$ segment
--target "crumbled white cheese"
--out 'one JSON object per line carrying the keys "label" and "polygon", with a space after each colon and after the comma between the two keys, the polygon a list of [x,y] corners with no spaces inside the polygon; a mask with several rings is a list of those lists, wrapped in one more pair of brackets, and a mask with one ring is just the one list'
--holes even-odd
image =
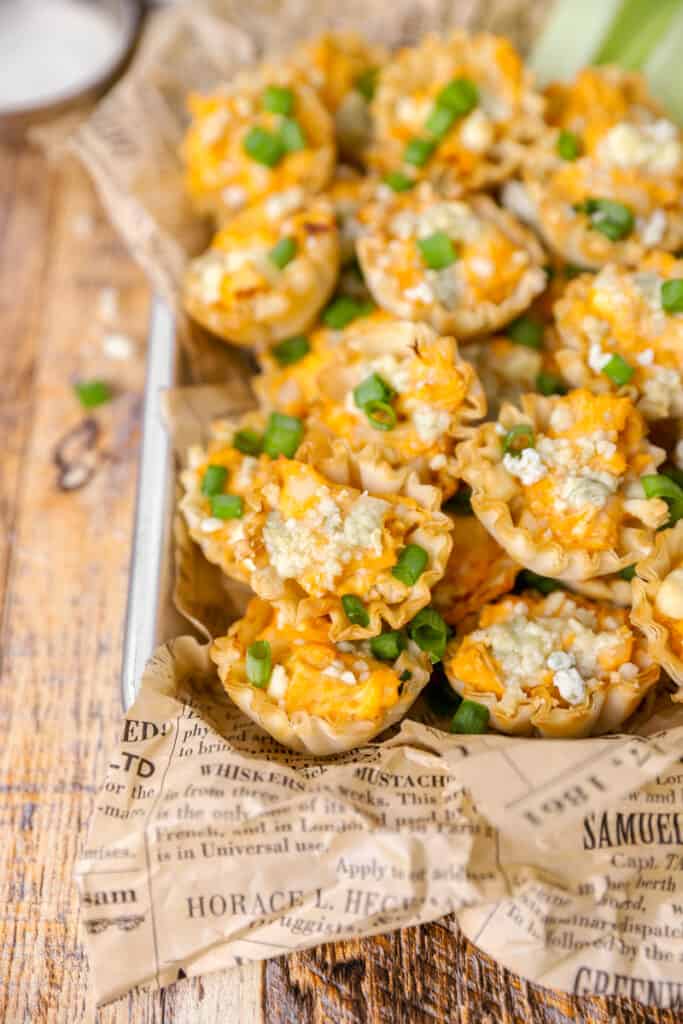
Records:
{"label": "crumbled white cheese", "polygon": [[295,186],[269,196],[265,201],[264,206],[267,217],[272,220],[278,220],[296,211],[301,207],[305,197],[303,189],[299,186]]}
{"label": "crumbled white cheese", "polygon": [[531,485],[539,481],[547,474],[547,470],[537,450],[533,448],[525,448],[518,457],[506,452],[503,458],[504,468],[512,475],[518,478],[525,485]]}
{"label": "crumbled white cheese", "polygon": [[286,694],[289,682],[289,678],[286,671],[283,666],[278,664],[273,667],[267,690],[267,694],[271,699],[279,702],[283,700]]}
{"label": "crumbled white cheese", "polygon": [[631,662],[626,662],[619,667],[619,675],[626,680],[631,680],[636,678],[640,671],[637,665]]}
{"label": "crumbled white cheese", "polygon": [[212,533],[222,528],[225,524],[223,519],[212,517],[206,517],[201,522],[200,528],[203,533]]}
{"label": "crumbled white cheese", "polygon": [[556,671],[570,668],[574,666],[574,656],[567,652],[562,650],[558,650],[552,652],[548,657],[546,661],[547,667],[553,671]]}
{"label": "crumbled white cheese", "polygon": [[644,366],[649,366],[653,364],[654,360],[654,353],[653,349],[649,348],[644,350],[636,356],[636,360],[639,365]]}
{"label": "crumbled white cheese", "polygon": [[427,444],[432,444],[444,434],[450,425],[450,414],[444,410],[436,409],[426,403],[419,403],[412,411],[412,421],[420,440]]}
{"label": "crumbled white cheese", "polygon": [[445,454],[439,453],[431,458],[429,462],[429,468],[433,471],[438,471],[444,468],[447,463],[447,459]]}
{"label": "crumbled white cheese", "polygon": [[410,359],[413,355],[412,351],[406,351],[405,356],[402,358],[392,353],[386,353],[363,364],[359,376],[359,382],[375,372],[399,395],[411,389]]}
{"label": "crumbled white cheese", "polygon": [[667,228],[667,217],[665,213],[662,209],[656,209],[647,220],[645,220],[641,227],[641,238],[644,245],[651,248],[657,247],[662,241],[665,235]]}
{"label": "crumbled white cheese", "polygon": [[574,705],[581,703],[585,699],[586,689],[584,681],[577,669],[572,668],[555,671],[553,678],[553,683],[564,700],[568,703]]}
{"label": "crumbled white cheese", "polygon": [[244,206],[247,200],[247,194],[245,188],[234,185],[224,187],[221,191],[221,197],[226,206],[233,210],[239,209]]}
{"label": "crumbled white cheese", "polygon": [[492,145],[495,137],[493,126],[490,120],[481,108],[477,108],[461,121],[459,140],[466,149],[479,153],[484,151]]}
{"label": "crumbled white cheese", "polygon": [[682,159],[683,153],[675,126],[670,122],[662,120],[652,125],[639,125],[627,122],[620,122],[609,131],[600,144],[600,155],[608,163],[626,169],[640,168],[647,173],[658,174],[671,174]]}
{"label": "crumbled white cheese", "polygon": [[102,339],[102,348],[105,355],[109,358],[122,361],[129,359],[132,355],[135,347],[133,340],[126,335],[120,332],[107,332]]}
{"label": "crumbled white cheese", "polygon": [[438,271],[428,270],[426,274],[432,294],[432,301],[437,300],[448,310],[453,310],[459,303],[463,288],[463,284],[458,269],[458,264],[456,264]]}
{"label": "crumbled white cheese", "polygon": [[501,192],[501,202],[506,209],[525,223],[533,225],[538,221],[538,213],[535,205],[525,186],[519,181],[513,180],[505,183]]}
{"label": "crumbled white cheese", "polygon": [[472,241],[479,237],[482,229],[481,221],[466,203],[457,201],[434,203],[421,213],[418,219],[417,232],[419,238],[427,237],[437,231],[443,232],[450,238],[455,240]]}
{"label": "crumbled white cheese", "polygon": [[599,342],[592,342],[589,347],[588,360],[589,367],[596,373],[600,373],[612,358],[612,354],[604,351]]}
{"label": "crumbled white cheese", "polygon": [[202,268],[199,281],[201,296],[202,300],[208,304],[213,304],[220,301],[221,293],[221,285],[224,274],[224,268],[220,262],[211,260],[207,260]]}
{"label": "crumbled white cheese", "polygon": [[476,276],[482,278],[488,278],[492,276],[495,270],[495,266],[491,260],[487,258],[477,257],[472,257],[469,261],[469,267]]}
{"label": "crumbled white cheese", "polygon": [[433,302],[435,297],[433,292],[429,285],[426,281],[420,281],[419,283],[404,290],[404,296],[408,301],[429,304]]}
{"label": "crumbled white cheese", "polygon": [[668,415],[680,415],[679,409],[683,411],[683,391],[681,387],[681,378],[678,372],[671,368],[652,364],[642,384],[642,396],[638,404],[640,409],[645,413],[662,417]]}
{"label": "crumbled white cheese", "polygon": [[572,509],[577,510],[588,504],[598,507],[604,507],[610,496],[618,489],[618,479],[610,474],[605,473],[592,476],[570,476],[565,479],[560,490],[560,498]]}

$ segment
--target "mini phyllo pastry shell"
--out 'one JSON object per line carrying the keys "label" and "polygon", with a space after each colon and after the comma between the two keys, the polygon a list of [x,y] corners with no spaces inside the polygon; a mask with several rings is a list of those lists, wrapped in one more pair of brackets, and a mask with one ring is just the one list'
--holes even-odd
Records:
{"label": "mini phyllo pastry shell", "polygon": [[530,205],[530,214],[551,250],[571,263],[597,268],[609,262],[636,267],[649,249],[676,250],[683,244],[683,149],[680,129],[664,117],[647,93],[643,78],[611,68],[584,69],[572,84],[552,84],[547,91],[549,126],[538,145],[530,147],[525,159],[524,184]]}
{"label": "mini phyllo pastry shell", "polygon": [[524,147],[542,131],[543,99],[533,90],[531,76],[509,40],[488,34],[469,35],[457,30],[443,39],[429,34],[416,46],[402,49],[383,67],[371,108],[374,122],[373,143],[367,156],[371,167],[383,174],[399,171],[412,179],[427,177],[447,191],[473,191],[502,181],[519,166]]}
{"label": "mini phyllo pastry shell", "polygon": [[[431,661],[410,639],[393,662],[375,659],[367,641],[334,641],[329,620],[323,617],[301,621],[293,604],[284,602],[274,606],[257,598],[249,603],[244,617],[233,624],[226,636],[215,640],[210,652],[228,696],[252,719],[280,743],[292,749],[318,756],[335,754],[363,745],[403,717],[430,678]],[[270,671],[267,678],[254,682],[249,678],[248,651],[252,644],[265,642]]]}
{"label": "mini phyllo pastry shell", "polygon": [[637,574],[632,581],[633,595],[632,622],[645,633],[649,652],[654,661],[663,668],[679,688],[672,699],[683,702],[683,520],[673,528],[663,531],[657,536],[654,553],[637,564]]}
{"label": "mini phyllo pastry shell", "polygon": [[267,204],[249,209],[233,219],[217,234],[206,252],[190,262],[184,282],[184,306],[190,316],[224,340],[240,345],[261,347],[294,336],[310,327],[333,290],[339,266],[339,239],[333,211],[328,201],[317,199],[284,215],[279,210],[270,210]]}
{"label": "mini phyllo pastry shell", "polygon": [[669,520],[669,505],[659,497],[647,498],[641,478],[655,473],[665,454],[646,440],[645,422],[628,398],[598,395],[579,389],[563,397],[523,396],[521,409],[505,404],[496,423],[482,424],[472,439],[463,442],[458,449],[458,472],[472,487],[472,510],[513,559],[540,575],[557,578],[572,583],[619,572],[652,551],[656,529]]}
{"label": "mini phyllo pastry shell", "polygon": [[429,322],[439,333],[453,332],[460,340],[496,330],[525,310],[546,285],[542,249],[533,235],[488,196],[473,195],[461,200],[441,200],[425,182],[413,190],[373,202],[357,213],[364,230],[356,246],[367,285],[378,304],[401,318]]}
{"label": "mini phyllo pastry shell", "polygon": [[617,729],[633,713],[644,696],[657,682],[660,670],[648,655],[643,638],[629,625],[627,610],[598,604],[558,590],[543,598],[531,592],[504,598],[481,609],[476,629],[460,632],[448,646],[443,665],[452,687],[463,697],[485,705],[489,709],[491,725],[504,733],[561,738],[585,737]]}
{"label": "mini phyllo pastry shell", "polygon": [[482,418],[486,409],[484,393],[474,368],[460,356],[454,338],[438,336],[428,325],[402,321],[363,325],[366,321],[358,321],[358,328],[349,332],[342,343],[335,348],[331,359],[318,379],[318,400],[309,409],[310,423],[321,426],[345,441],[354,452],[373,446],[388,464],[413,468],[425,482],[436,483],[450,494],[455,485],[453,457],[456,441],[472,433],[474,422]]}
{"label": "mini phyllo pastry shell", "polygon": [[314,90],[294,72],[276,64],[269,64],[252,71],[240,73],[210,94],[190,94],[188,104],[191,121],[183,142],[181,153],[186,169],[186,189],[199,212],[211,214],[220,222],[250,205],[268,200],[277,203],[313,195],[324,188],[332,175],[335,157],[333,120]]}
{"label": "mini phyllo pastry shell", "polygon": [[[585,387],[596,393],[618,392],[629,395],[645,418],[649,420],[683,416],[683,262],[666,253],[651,253],[634,270],[608,264],[597,275],[583,274],[572,281],[555,307],[557,348],[555,355],[563,376],[573,387]],[[670,290],[681,291],[677,300]]]}

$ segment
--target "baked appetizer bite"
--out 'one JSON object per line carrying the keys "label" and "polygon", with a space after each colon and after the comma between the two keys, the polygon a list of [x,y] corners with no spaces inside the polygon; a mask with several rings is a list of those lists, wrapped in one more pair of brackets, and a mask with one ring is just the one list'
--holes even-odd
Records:
{"label": "baked appetizer bite", "polygon": [[525,164],[524,185],[530,204],[530,214],[551,250],[572,263],[598,268],[609,261],[635,267],[650,248],[674,251],[683,246],[683,150],[680,131],[671,121],[666,120],[647,92],[643,78],[611,67],[584,69],[572,84],[553,84],[547,91],[549,127],[540,144],[529,151]]}
{"label": "baked appetizer bite", "polygon": [[651,420],[683,416],[683,262],[665,252],[647,256],[635,270],[609,264],[596,275],[584,274],[573,280],[555,307],[558,348],[554,354],[564,376],[574,387],[585,387],[596,393],[618,392],[629,395],[646,419]]}
{"label": "baked appetizer bite", "polygon": [[[664,669],[678,687],[672,700],[683,701],[683,520],[673,527],[658,534],[653,553],[636,565],[637,574],[633,579],[633,604],[631,620],[645,634],[648,651],[655,662]],[[683,489],[679,489],[680,493],[676,513],[683,518]]]}
{"label": "baked appetizer bite", "polygon": [[335,349],[330,362],[318,379],[318,399],[309,412],[310,420],[346,442],[352,451],[360,452],[369,447],[375,448],[389,465],[410,467],[426,482],[435,483],[449,495],[455,487],[453,457],[456,441],[472,432],[474,422],[482,417],[486,410],[484,394],[473,367],[460,356],[454,338],[438,336],[427,324],[390,320],[365,327],[362,320]]}
{"label": "baked appetizer bite", "polygon": [[369,289],[378,304],[402,319],[426,321],[441,333],[453,332],[460,340],[498,329],[525,310],[546,285],[542,248],[533,236],[488,196],[474,195],[464,200],[440,200],[426,182],[411,191],[395,194],[389,201],[379,200],[358,211],[363,231],[357,243],[358,257]]}
{"label": "baked appetizer bite", "polygon": [[514,560],[536,573],[573,583],[617,573],[652,551],[655,531],[669,520],[669,507],[661,492],[657,469],[665,454],[647,440],[644,420],[629,398],[593,394],[582,388],[563,396],[525,395],[520,409],[506,403],[502,408],[497,422],[480,425],[473,437],[459,445],[457,471],[472,488],[472,508],[482,523]]}
{"label": "baked appetizer bite", "polygon": [[240,345],[261,347],[295,335],[311,326],[333,290],[339,265],[339,242],[333,209],[327,200],[314,199],[303,208],[284,214],[270,210],[267,203],[245,211],[231,220],[215,237],[208,250],[189,264],[184,283],[184,306],[190,316],[224,340]]}
{"label": "baked appetizer bite", "polygon": [[182,156],[186,169],[186,189],[199,212],[213,215],[220,222],[249,205],[270,199],[273,204],[294,202],[323,189],[332,175],[335,157],[332,119],[314,90],[297,75],[277,65],[265,65],[254,71],[240,73],[210,94],[191,94],[188,100],[191,121],[182,146]]}
{"label": "baked appetizer bite", "polygon": [[292,337],[261,351],[258,356],[261,373],[251,381],[262,406],[269,409],[277,409],[292,416],[306,416],[310,408],[319,398],[322,375],[334,357],[335,349],[357,330],[382,324],[386,326],[396,322],[393,317],[366,301],[357,301],[349,296],[341,295],[333,299],[321,316],[321,325],[308,333]]}
{"label": "baked appetizer bite", "polygon": [[502,181],[519,166],[525,146],[541,133],[543,100],[533,89],[531,77],[509,40],[487,34],[470,35],[458,30],[447,37],[426,36],[419,45],[401,50],[382,68],[372,105],[374,136],[368,155],[369,165],[380,173],[411,181],[427,177],[450,195],[460,191],[480,189]]}
{"label": "baked appetizer bite", "polygon": [[658,681],[660,671],[647,652],[644,639],[630,626],[626,609],[590,601],[559,590],[543,597],[530,592],[505,598],[481,608],[475,629],[462,629],[448,646],[443,665],[452,687],[463,697],[488,707],[490,724],[503,733],[561,738],[583,737],[615,730],[634,712],[642,699]]}
{"label": "baked appetizer bite", "polygon": [[431,676],[431,660],[408,635],[396,631],[386,632],[366,641],[335,641],[329,619],[323,616],[301,620],[292,602],[280,602],[277,607],[257,598],[251,601],[244,617],[233,624],[227,635],[213,642],[211,655],[223,684],[231,699],[252,719],[280,743],[292,749],[320,756],[338,753],[365,744],[405,715]]}
{"label": "baked appetizer bite", "polygon": [[508,592],[513,588],[520,566],[511,559],[473,514],[469,502],[469,488],[462,486],[444,508],[453,523],[453,548],[443,577],[434,587],[431,604],[449,625],[455,626],[482,606]]}

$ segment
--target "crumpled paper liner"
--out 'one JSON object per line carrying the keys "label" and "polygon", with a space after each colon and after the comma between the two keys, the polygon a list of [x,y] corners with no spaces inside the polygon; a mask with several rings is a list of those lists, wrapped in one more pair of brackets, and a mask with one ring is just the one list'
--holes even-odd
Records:
{"label": "crumpled paper liner", "polygon": [[[161,647],[150,661],[100,792],[77,875],[97,1001],[104,1003],[143,983],[168,984],[183,974],[192,975],[345,937],[371,934],[446,916],[489,954],[533,981],[583,994],[623,995],[666,1008],[683,1006],[683,812],[677,812],[682,792],[683,707],[652,700],[630,725],[638,734],[578,741],[543,741],[491,735],[454,737],[420,699],[412,717],[381,742],[323,762],[281,749],[240,713],[221,689],[204,645],[184,636]],[[185,91],[208,85],[263,53],[337,24],[356,25],[371,38],[393,45],[454,23],[489,27],[525,44],[545,13],[545,4],[513,0],[397,0],[392,4],[252,0],[248,5],[230,1],[182,5],[154,18],[133,68],[77,133],[71,146],[89,168],[114,221],[161,294],[178,313],[178,286],[187,259],[206,243],[207,226],[194,217],[183,195],[176,147],[183,131]],[[171,392],[167,406],[178,451],[203,435],[211,415],[238,415],[251,401],[248,359],[189,327],[179,313],[178,326],[188,354],[190,380],[229,383],[226,390]],[[204,562],[177,523],[176,602],[203,636],[220,634],[240,611],[246,595]]]}

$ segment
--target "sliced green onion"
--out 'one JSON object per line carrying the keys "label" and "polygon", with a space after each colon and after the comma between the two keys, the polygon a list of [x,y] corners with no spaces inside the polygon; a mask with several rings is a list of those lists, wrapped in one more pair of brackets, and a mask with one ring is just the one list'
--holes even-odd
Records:
{"label": "sliced green onion", "polygon": [[228,471],[226,467],[219,465],[209,465],[204,473],[201,484],[201,493],[207,496],[211,496],[219,494],[223,491],[224,486],[228,476]]}
{"label": "sliced green onion", "polygon": [[624,386],[630,381],[634,373],[634,368],[619,355],[615,353],[602,368],[602,372],[612,380],[618,386]]}
{"label": "sliced green onion", "polygon": [[564,585],[559,581],[555,579],[539,575],[529,570],[522,570],[518,575],[516,581],[515,590],[535,589],[540,593],[546,595],[558,590],[565,589]]}
{"label": "sliced green onion", "polygon": [[559,395],[563,395],[567,393],[567,387],[560,377],[550,372],[543,371],[537,375],[535,383],[536,385],[536,390],[542,394],[547,396],[555,394]]}
{"label": "sliced green onion", "polygon": [[299,419],[277,412],[272,412],[269,418],[263,440],[263,451],[271,458],[277,458],[280,454],[292,459],[302,441],[304,430],[303,422]]}
{"label": "sliced green onion", "polygon": [[683,278],[667,280],[661,284],[661,303],[662,307],[666,312],[671,314],[678,313],[683,313]]}
{"label": "sliced green onion", "polygon": [[573,161],[577,159],[581,153],[582,147],[580,138],[574,133],[570,131],[562,130],[559,134],[557,141],[556,148],[559,155],[563,160],[569,161]]}
{"label": "sliced green onion", "polygon": [[409,543],[400,553],[396,563],[391,570],[393,576],[408,586],[414,586],[427,566],[429,558],[427,551],[419,545]]}
{"label": "sliced green onion", "polygon": [[461,734],[482,734],[486,732],[489,719],[489,711],[486,706],[470,700],[463,700],[455,713],[451,722],[451,732]]}
{"label": "sliced green onion", "polygon": [[367,627],[370,621],[368,613],[362,601],[357,595],[349,594],[342,596],[341,600],[342,606],[347,618],[352,624]]}
{"label": "sliced green onion", "polygon": [[291,89],[284,87],[273,85],[269,85],[265,90],[262,96],[262,103],[263,109],[271,113],[285,115],[291,114],[294,108],[294,95]]}
{"label": "sliced green onion", "polygon": [[253,126],[245,137],[243,143],[244,150],[249,157],[259,163],[272,167],[278,164],[285,154],[285,146],[280,137],[258,126]]}
{"label": "sliced green onion", "polygon": [[341,330],[356,319],[367,315],[375,309],[374,305],[369,302],[360,302],[348,296],[338,296],[327,306],[322,315],[323,322],[329,327],[335,330]]}
{"label": "sliced green onion", "polygon": [[244,429],[235,433],[232,444],[235,449],[246,455],[255,456],[260,454],[263,449],[263,437],[257,431],[250,429]]}
{"label": "sliced green onion", "polygon": [[306,148],[306,138],[302,129],[298,121],[292,118],[283,118],[280,125],[279,132],[279,138],[284,151],[288,153],[299,151]]}
{"label": "sliced green onion", "polygon": [[683,517],[683,488],[667,476],[660,474],[652,474],[641,477],[641,482],[646,498],[660,498],[666,501],[669,506],[670,514],[668,525],[672,526]]}
{"label": "sliced green onion", "polygon": [[623,239],[631,233],[634,227],[635,221],[632,210],[627,206],[613,200],[601,198],[589,198],[575,206],[576,211],[588,214],[592,228],[606,236],[610,241],[618,241]]}
{"label": "sliced green onion", "polygon": [[516,457],[521,455],[522,450],[535,447],[535,435],[532,426],[527,424],[517,424],[508,431],[502,438],[502,446],[504,454],[510,454]]}
{"label": "sliced green onion", "polygon": [[417,138],[413,138],[406,145],[403,155],[403,160],[405,163],[420,167],[424,165],[431,156],[435,148],[435,143],[431,140]]}
{"label": "sliced green onion", "polygon": [[87,409],[94,408],[110,401],[113,396],[110,388],[105,381],[97,379],[83,380],[75,382],[73,386],[76,395],[81,405]]}
{"label": "sliced green onion", "polygon": [[271,351],[280,366],[284,367],[297,363],[307,355],[311,350],[309,341],[306,336],[301,335],[289,338],[272,347]]}
{"label": "sliced green onion", "polygon": [[272,670],[272,655],[270,643],[266,641],[256,641],[247,648],[246,665],[246,672],[249,683],[258,688],[266,688],[270,679]]}
{"label": "sliced green onion", "polygon": [[363,411],[370,402],[389,402],[394,396],[394,391],[378,374],[373,373],[366,378],[354,389],[353,393],[354,401],[357,407]]}
{"label": "sliced green onion", "polygon": [[456,250],[450,238],[444,232],[438,231],[431,235],[417,240],[417,245],[421,253],[423,262],[428,268],[436,270],[443,269],[453,264],[458,258]]}
{"label": "sliced green onion", "polygon": [[618,574],[620,578],[626,581],[631,581],[635,577],[636,573],[636,568],[635,564],[632,564],[623,568]]}
{"label": "sliced green onion", "polygon": [[414,617],[409,626],[409,635],[419,648],[430,656],[433,663],[441,660],[447,645],[449,634],[448,626],[439,613],[432,608],[424,608]]}
{"label": "sliced green onion", "polygon": [[473,515],[471,503],[471,498],[472,492],[469,486],[461,484],[455,494],[444,504],[444,511],[457,516],[469,516]]}
{"label": "sliced green onion", "polygon": [[244,510],[243,505],[243,500],[241,496],[232,494],[215,494],[210,497],[211,507],[211,515],[217,518],[227,520],[241,518]]}
{"label": "sliced green onion", "polygon": [[295,238],[285,237],[280,239],[270,251],[268,255],[271,262],[280,269],[284,269],[294,258],[298,247]]}
{"label": "sliced green onion", "polygon": [[516,344],[538,350],[542,348],[544,329],[543,324],[537,320],[527,315],[522,315],[510,323],[505,332],[507,337]]}
{"label": "sliced green onion", "polygon": [[672,480],[681,487],[683,488],[683,470],[671,465],[666,465],[660,468],[659,472]]}
{"label": "sliced green onion", "polygon": [[407,191],[413,188],[416,181],[400,171],[393,171],[385,175],[383,182],[390,187],[393,191],[398,193]]}
{"label": "sliced green onion", "polygon": [[479,94],[476,84],[468,78],[456,78],[447,84],[439,93],[435,99],[438,106],[445,107],[451,111],[458,117],[463,117],[472,111],[477,105],[479,101]]}
{"label": "sliced green onion", "polygon": [[457,114],[446,106],[436,105],[429,116],[425,124],[425,129],[434,139],[439,140],[443,139],[455,122],[457,118]]}
{"label": "sliced green onion", "polygon": [[354,84],[354,88],[369,102],[374,98],[379,72],[379,67],[370,67],[356,77]]}
{"label": "sliced green onion", "polygon": [[395,411],[392,406],[388,403],[380,401],[371,401],[364,406],[364,411],[371,426],[375,429],[385,431],[389,431],[395,428],[397,421],[397,416]]}
{"label": "sliced green onion", "polygon": [[407,642],[403,631],[388,631],[370,639],[370,649],[373,656],[379,660],[386,661],[395,661],[406,646]]}

